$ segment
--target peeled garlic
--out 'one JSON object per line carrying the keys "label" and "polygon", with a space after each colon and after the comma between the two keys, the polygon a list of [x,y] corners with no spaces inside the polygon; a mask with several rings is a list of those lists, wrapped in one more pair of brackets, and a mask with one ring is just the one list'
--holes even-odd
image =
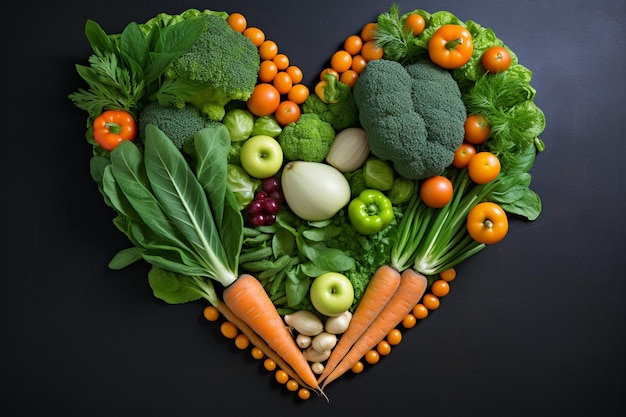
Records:
{"label": "peeled garlic", "polygon": [[317,351],[321,353],[327,352],[332,350],[335,346],[337,342],[337,336],[333,334],[326,332],[322,332],[313,338],[311,342],[311,347]]}
{"label": "peeled garlic", "polygon": [[325,323],[325,331],[329,333],[335,334],[339,334],[344,333],[347,329],[349,325],[352,318],[352,313],[348,310],[343,313],[337,316],[333,316],[328,318]]}
{"label": "peeled garlic", "polygon": [[298,334],[296,338],[296,342],[299,347],[303,349],[309,347],[311,344],[312,338],[309,336],[302,334]]}
{"label": "peeled garlic", "polygon": [[322,332],[324,327],[322,322],[318,316],[311,312],[306,310],[300,310],[284,316],[284,320],[288,325],[299,333],[308,336],[315,336]]}
{"label": "peeled garlic", "polygon": [[320,352],[317,351],[311,346],[304,350],[303,354],[305,358],[308,362],[321,362],[326,361],[329,357],[332,351]]}
{"label": "peeled garlic", "polygon": [[311,364],[311,368],[314,373],[320,375],[318,374],[322,374],[324,370],[324,365],[320,362],[315,362]]}

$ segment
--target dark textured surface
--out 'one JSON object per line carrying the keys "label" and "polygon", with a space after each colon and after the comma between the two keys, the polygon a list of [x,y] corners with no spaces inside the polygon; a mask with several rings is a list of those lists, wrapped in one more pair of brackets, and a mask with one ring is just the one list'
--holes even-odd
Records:
{"label": "dark textured surface", "polygon": [[277,384],[261,365],[220,336],[218,328],[201,319],[202,302],[170,307],[153,298],[146,279],[147,266],[137,265],[122,271],[107,270],[107,261],[127,243],[110,222],[112,216],[88,174],[89,147],[84,143],[85,115],[68,101],[66,95],[82,85],[73,64],[85,62],[90,50],[83,33],[85,19],[95,19],[108,33],[119,32],[129,21],[144,21],[160,12],[176,13],[190,7],[244,12],[250,24],[262,28],[303,71],[309,86],[341,42],[390,5],[376,1],[342,2],[151,1],[113,0],[106,2],[69,1],[58,3],[14,2],[6,9],[0,31],[3,42],[3,118],[1,168],[3,229],[0,379],[0,414],[4,416],[112,416],[307,415],[542,416],[610,416],[623,415],[626,374],[624,255],[626,244],[624,141],[625,74],[625,1],[400,1],[401,9],[449,10],[463,20],[471,19],[492,28],[534,74],[532,84],[538,91],[536,102],[549,120],[542,137],[548,147],[533,167],[533,189],[541,195],[545,210],[534,223],[513,222],[508,238],[460,266],[450,294],[442,302],[442,307],[408,333],[392,354],[359,376],[343,378],[327,388],[330,404],[318,397],[303,403]]}

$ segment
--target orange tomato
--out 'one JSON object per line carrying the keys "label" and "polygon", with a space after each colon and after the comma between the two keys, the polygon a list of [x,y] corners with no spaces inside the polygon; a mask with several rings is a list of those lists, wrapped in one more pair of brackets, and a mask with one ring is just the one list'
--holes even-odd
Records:
{"label": "orange tomato", "polygon": [[371,365],[378,363],[380,359],[380,355],[377,351],[372,349],[366,353],[364,358],[367,363]]}
{"label": "orange tomato", "polygon": [[251,356],[255,359],[259,360],[263,358],[265,356],[262,350],[256,346],[251,349]]}
{"label": "orange tomato", "polygon": [[274,61],[277,66],[278,70],[284,70],[288,68],[289,64],[289,60],[286,54],[278,53],[272,60]]}
{"label": "orange tomato", "polygon": [[377,23],[373,22],[371,22],[364,25],[361,31],[360,36],[364,43],[375,39],[375,37],[377,29]]}
{"label": "orange tomato", "polygon": [[348,69],[342,73],[339,79],[342,82],[347,85],[351,88],[353,88],[357,81],[359,76],[359,74],[355,71],[351,69]]}
{"label": "orange tomato", "polygon": [[450,288],[448,282],[442,279],[441,279],[434,281],[431,285],[431,292],[436,296],[440,298],[446,296],[449,292]]}
{"label": "orange tomato", "polygon": [[294,392],[298,390],[299,386],[298,382],[292,379],[291,379],[287,381],[286,386],[287,390]]}
{"label": "orange tomato", "polygon": [[414,36],[421,34],[425,27],[425,20],[420,14],[416,13],[411,13],[413,14],[408,15],[405,20],[404,25],[407,30],[411,30]]}
{"label": "orange tomato", "polygon": [[279,71],[273,79],[272,83],[281,95],[287,94],[291,88],[293,84],[291,78],[287,72],[283,71]]}
{"label": "orange tomato", "polygon": [[421,303],[418,303],[413,309],[413,314],[416,318],[421,320],[426,318],[427,317],[429,312],[425,305]]}
{"label": "orange tomato", "polygon": [[462,169],[468,166],[469,162],[473,156],[475,156],[477,152],[475,146],[467,142],[463,142],[455,152],[453,162],[452,161],[453,166],[457,168]]}
{"label": "orange tomato", "polygon": [[363,57],[363,56],[359,54],[354,56],[353,56],[351,68],[353,70],[358,74],[360,74],[366,66],[367,62]]}
{"label": "orange tomato", "polygon": [[429,310],[434,310],[438,309],[440,305],[440,301],[438,297],[433,294],[425,294],[422,299],[422,304]]}
{"label": "orange tomato", "polygon": [[453,281],[456,277],[456,270],[453,268],[449,268],[439,273],[439,277],[444,280],[448,282],[449,282]]}
{"label": "orange tomato", "polygon": [[235,338],[235,345],[238,349],[243,350],[247,349],[248,345],[249,347],[250,342],[247,336],[242,333],[238,334]]}
{"label": "orange tomato", "polygon": [[428,50],[431,61],[443,68],[448,69],[453,69],[458,68],[466,64],[472,56],[473,48],[473,42],[471,34],[464,26],[453,24],[447,24],[441,26],[431,37],[428,43]]}
{"label": "orange tomato", "polygon": [[352,57],[347,51],[343,50],[339,50],[332,55],[330,62],[332,68],[339,73],[341,73],[349,69],[352,63]]}
{"label": "orange tomato", "polygon": [[402,323],[403,327],[408,329],[412,328],[416,325],[417,321],[417,320],[416,316],[411,313],[408,313],[402,321]]}
{"label": "orange tomato", "polygon": [[481,58],[481,62],[485,70],[492,73],[499,73],[507,70],[511,64],[512,59],[510,54],[506,48],[502,46],[492,46],[486,50],[483,54]]}
{"label": "orange tomato", "polygon": [[219,318],[220,314],[216,307],[212,306],[208,306],[204,308],[203,313],[204,318],[208,321],[214,322],[215,321]]}
{"label": "orange tomato", "polygon": [[504,238],[508,231],[508,221],[506,213],[500,206],[492,202],[483,202],[478,204],[468,212],[466,225],[470,236],[477,242],[485,244],[493,244],[498,242]]}
{"label": "orange tomato", "polygon": [[275,112],[280,102],[280,94],[276,88],[272,84],[266,83],[258,83],[255,87],[250,97],[246,103],[248,110],[256,116],[268,116]]}
{"label": "orange tomato", "polygon": [[478,184],[485,184],[495,179],[499,175],[501,168],[500,160],[492,152],[482,151],[473,156],[469,162],[467,169],[470,179]]}
{"label": "orange tomato", "polygon": [[441,176],[434,176],[428,178],[423,181],[420,187],[420,196],[422,200],[427,206],[435,208],[440,208],[446,205],[452,199],[453,193],[453,186],[451,182],[448,178]]}
{"label": "orange tomato", "polygon": [[352,366],[351,371],[356,374],[361,373],[364,369],[364,365],[362,361],[358,361]]}
{"label": "orange tomato", "polygon": [[264,32],[260,29],[255,27],[248,27],[243,31],[243,35],[250,39],[253,44],[258,47],[265,41],[265,36]]}
{"label": "orange tomato", "polygon": [[402,334],[400,330],[398,329],[394,329],[389,332],[389,333],[386,338],[389,344],[393,346],[400,344],[402,340]]}
{"label": "orange tomato", "polygon": [[278,68],[274,62],[270,60],[266,60],[261,62],[260,64],[258,76],[260,81],[267,83],[271,83],[278,72]]}
{"label": "orange tomato", "polygon": [[466,119],[464,126],[464,137],[465,141],[475,145],[481,144],[485,142],[488,138],[490,133],[490,127],[489,123],[487,119],[484,115],[480,114],[470,114]]}
{"label": "orange tomato", "polygon": [[310,398],[311,394],[310,395],[310,390],[306,388],[300,388],[298,392],[298,397],[302,400],[307,400]]}
{"label": "orange tomato", "polygon": [[267,358],[264,360],[264,364],[263,364],[265,369],[270,372],[275,370],[277,366],[276,362],[272,359],[271,358]]}
{"label": "orange tomato", "polygon": [[384,54],[383,48],[377,45],[375,41],[367,41],[363,46],[361,50],[361,54],[366,61],[378,60],[382,58]]}
{"label": "orange tomato", "polygon": [[295,122],[299,119],[301,112],[300,107],[294,102],[289,100],[285,100],[280,103],[274,113],[277,122],[282,126],[284,126],[290,123]]}
{"label": "orange tomato", "polygon": [[391,352],[391,346],[388,341],[382,340],[384,341],[379,342],[376,348],[377,352],[382,356],[386,356],[390,354]]}
{"label": "orange tomato", "polygon": [[277,55],[278,51],[278,46],[274,41],[270,40],[266,40],[258,47],[261,60],[271,60]]}
{"label": "orange tomato", "polygon": [[289,91],[287,96],[288,100],[292,101],[297,104],[301,104],[306,101],[310,93],[308,87],[303,84],[294,84]]}
{"label": "orange tomato", "polygon": [[363,44],[363,41],[360,36],[356,35],[350,35],[352,36],[348,36],[344,42],[343,48],[349,53],[354,56],[355,55],[359,53]]}
{"label": "orange tomato", "polygon": [[229,339],[233,339],[237,336],[238,332],[238,330],[236,326],[232,323],[228,321],[224,321],[220,326],[220,330],[223,336]]}
{"label": "orange tomato", "polygon": [[291,78],[293,83],[296,84],[301,82],[303,78],[303,74],[301,69],[295,65],[291,65],[286,68],[287,75],[288,73]]}
{"label": "orange tomato", "polygon": [[234,30],[241,33],[245,30],[247,25],[247,21],[245,17],[240,13],[231,13],[226,20],[230,27]]}
{"label": "orange tomato", "polygon": [[276,371],[275,376],[276,381],[281,384],[286,384],[289,380],[289,376],[283,369]]}

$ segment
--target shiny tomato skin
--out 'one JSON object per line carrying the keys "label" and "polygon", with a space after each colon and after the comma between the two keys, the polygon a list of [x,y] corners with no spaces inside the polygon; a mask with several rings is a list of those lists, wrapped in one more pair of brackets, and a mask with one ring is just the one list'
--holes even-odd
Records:
{"label": "shiny tomato skin", "polygon": [[466,223],[468,232],[475,241],[485,244],[493,244],[498,242],[504,238],[508,231],[508,221],[506,212],[497,204],[492,202],[482,202],[473,207],[468,214]]}
{"label": "shiny tomato skin", "polygon": [[486,50],[483,54],[481,58],[481,62],[485,70],[491,73],[500,73],[506,71],[510,67],[512,60],[511,55],[505,47],[501,46],[492,46]]}
{"label": "shiny tomato skin", "polygon": [[484,115],[478,114],[470,114],[467,118],[464,124],[464,139],[465,141],[474,145],[478,145],[484,143],[488,139],[490,132],[490,127],[489,123],[487,119]]}
{"label": "shiny tomato skin", "polygon": [[274,114],[276,120],[281,126],[285,126],[290,123],[295,122],[300,118],[301,112],[300,107],[294,102],[289,100],[285,100],[280,103],[277,108]]}
{"label": "shiny tomato skin", "polygon": [[452,199],[453,191],[453,187],[451,181],[445,177],[441,176],[434,176],[426,179],[422,182],[420,189],[420,196],[422,200],[427,206],[435,208],[440,208],[444,206]]}
{"label": "shiny tomato skin", "polygon": [[467,167],[471,159],[475,156],[477,152],[475,146],[467,142],[463,142],[455,152],[453,162],[453,166],[457,168],[462,169]]}
{"label": "shiny tomato skin", "polygon": [[276,88],[272,84],[266,83],[258,83],[255,87],[251,96],[246,102],[247,106],[251,113],[258,117],[267,116],[275,112],[280,102],[280,94]]}
{"label": "shiny tomato skin", "polygon": [[486,151],[482,151],[473,156],[470,160],[467,168],[470,179],[477,184],[485,184],[495,179],[499,174],[501,170],[501,165],[497,156],[490,152]]}

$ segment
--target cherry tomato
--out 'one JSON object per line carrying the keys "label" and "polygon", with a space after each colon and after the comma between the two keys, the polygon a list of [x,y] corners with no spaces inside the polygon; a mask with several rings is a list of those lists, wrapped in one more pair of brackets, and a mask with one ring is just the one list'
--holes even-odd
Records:
{"label": "cherry tomato", "polygon": [[294,65],[291,65],[286,68],[287,75],[288,73],[291,78],[293,83],[297,84],[301,82],[303,78],[303,74],[302,70],[298,67]]}
{"label": "cherry tomato", "polygon": [[422,200],[427,206],[435,208],[440,208],[446,205],[452,199],[453,193],[453,187],[451,181],[445,177],[441,176],[433,176],[423,181],[420,188],[420,196]]}
{"label": "cherry tomato", "polygon": [[204,318],[208,321],[214,322],[215,321],[219,318],[220,314],[216,307],[212,306],[208,306],[204,308],[203,313]]}
{"label": "cherry tomato", "polygon": [[286,70],[289,66],[289,59],[285,54],[279,53],[272,59],[272,60],[276,63],[278,70]]}
{"label": "cherry tomato", "polygon": [[354,56],[353,56],[351,68],[353,70],[357,73],[360,74],[366,66],[367,62],[363,56],[359,54]]}
{"label": "cherry tomato", "polygon": [[425,20],[420,14],[416,13],[411,13],[413,14],[408,15],[404,23],[404,25],[407,30],[411,30],[414,36],[421,34],[425,27]]}
{"label": "cherry tomato", "polygon": [[363,44],[363,41],[360,36],[356,35],[352,35],[347,37],[343,46],[346,51],[352,55],[357,55],[360,51]]}
{"label": "cherry tomato", "polygon": [[289,380],[289,376],[283,369],[276,371],[275,376],[276,381],[281,384],[286,384]]}
{"label": "cherry tomato", "polygon": [[499,175],[501,168],[500,160],[492,152],[482,151],[473,156],[469,162],[467,169],[470,179],[478,184],[485,184],[495,179]]}
{"label": "cherry tomato", "polygon": [[233,13],[228,16],[227,20],[226,20],[230,27],[234,30],[241,33],[245,30],[247,25],[247,21],[245,17],[240,13]]}
{"label": "cherry tomato", "polygon": [[343,50],[339,50],[332,55],[330,62],[332,68],[339,73],[341,73],[349,69],[352,63],[352,57],[347,51]]}
{"label": "cherry tomato", "polygon": [[371,22],[364,25],[361,31],[360,36],[364,43],[375,39],[375,35],[377,30],[377,23],[373,22]]}
{"label": "cherry tomato", "polygon": [[285,71],[279,71],[276,75],[272,81],[272,83],[281,95],[287,94],[292,87],[293,83],[289,74]]}
{"label": "cherry tomato", "polygon": [[463,142],[455,152],[454,154],[454,158],[452,163],[454,167],[461,169],[466,168],[473,156],[475,156],[477,152],[475,146],[467,142]]}
{"label": "cherry tomato", "polygon": [[371,365],[378,363],[380,359],[380,355],[377,351],[372,349],[366,353],[364,358],[367,363]]}
{"label": "cherry tomato", "polygon": [[246,103],[250,112],[257,116],[267,116],[275,112],[280,102],[280,94],[274,86],[268,83],[258,83],[255,87],[251,96]]}
{"label": "cherry tomato", "polygon": [[391,352],[391,346],[388,341],[382,340],[384,341],[379,342],[376,348],[377,352],[382,356],[386,356],[390,354]]}
{"label": "cherry tomato", "polygon": [[440,298],[446,296],[449,292],[449,286],[448,282],[442,279],[441,279],[434,281],[431,285],[431,292],[436,296]]}
{"label": "cherry tomato", "polygon": [[264,367],[267,371],[271,371],[270,372],[275,370],[277,366],[276,362],[272,359],[270,358],[266,358],[264,361]]}
{"label": "cherry tomato", "polygon": [[508,231],[508,221],[506,213],[500,206],[492,202],[483,202],[478,204],[469,211],[467,218],[467,229],[471,237],[477,242],[485,244],[493,244],[498,242],[504,238]]}
{"label": "cherry tomato", "polygon": [[262,350],[256,346],[251,349],[251,356],[255,359],[259,360],[263,358],[265,356]]}
{"label": "cherry tomato", "polygon": [[487,119],[484,115],[478,114],[473,114],[468,116],[465,122],[464,127],[464,138],[466,142],[476,145],[484,143],[488,139],[490,132],[490,127],[489,123]]}
{"label": "cherry tomato", "polygon": [[220,326],[220,330],[223,336],[229,339],[233,339],[237,336],[238,332],[238,330],[236,326],[232,323],[228,321],[224,321]]}
{"label": "cherry tomato", "polygon": [[417,321],[417,319],[415,315],[411,313],[408,313],[402,321],[402,323],[403,327],[407,329],[412,328],[416,325]]}
{"label": "cherry tomato", "polygon": [[353,88],[357,81],[359,76],[357,72],[351,69],[348,69],[342,73],[339,79],[342,82],[347,85],[351,88]]}
{"label": "cherry tomato", "polygon": [[506,48],[502,46],[492,46],[485,51],[481,57],[481,61],[483,68],[487,71],[491,73],[499,73],[503,72],[507,70],[511,64],[512,59],[510,54]]}
{"label": "cherry tomato", "polygon": [[429,311],[424,304],[420,303],[418,303],[413,309],[413,314],[416,318],[421,320],[424,319],[428,316]]}
{"label": "cherry tomato", "polygon": [[439,273],[439,277],[443,280],[449,282],[453,281],[456,277],[456,270],[453,268],[449,268]]}
{"label": "cherry tomato", "polygon": [[364,365],[362,361],[357,361],[353,366],[351,369],[352,372],[356,374],[361,373],[364,369]]}
{"label": "cherry tomato", "polygon": [[373,41],[365,42],[361,50],[361,54],[366,61],[378,60],[382,58],[384,54],[383,48],[379,46]]}
{"label": "cherry tomato", "polygon": [[422,298],[422,304],[430,311],[438,309],[440,305],[440,301],[438,297],[436,295],[432,294],[425,294]]}
{"label": "cherry tomato", "polygon": [[243,31],[243,35],[247,37],[255,46],[259,47],[265,40],[265,36],[264,32],[260,29],[255,27],[248,27]]}
{"label": "cherry tomato", "polygon": [[277,55],[278,51],[278,46],[274,41],[270,40],[266,40],[258,47],[259,51],[259,55],[262,60],[271,60]]}
{"label": "cherry tomato", "polygon": [[311,397],[310,390],[309,390],[305,388],[300,388],[298,392],[298,397],[302,400],[307,400]]}
{"label": "cherry tomato", "polygon": [[299,119],[301,112],[300,107],[294,102],[289,100],[285,100],[280,103],[277,108],[274,114],[276,120],[282,127],[290,123],[295,122]]}
{"label": "cherry tomato", "polygon": [[292,101],[297,104],[301,104],[305,102],[308,97],[310,93],[308,87],[303,84],[294,84],[289,91],[287,96],[288,100]]}
{"label": "cherry tomato", "polygon": [[263,82],[268,83],[272,82],[278,71],[276,64],[270,60],[265,60],[260,63],[259,71],[258,74],[259,80]]}
{"label": "cherry tomato", "polygon": [[248,337],[242,333],[238,334],[235,338],[235,345],[238,349],[243,350],[247,349],[250,343]]}
{"label": "cherry tomato", "polygon": [[292,379],[291,379],[287,381],[286,386],[287,390],[294,392],[298,390],[299,386],[298,382]]}
{"label": "cherry tomato", "polygon": [[402,334],[400,330],[398,329],[394,329],[389,332],[389,333],[386,338],[386,339],[390,345],[394,346],[400,344],[402,340]]}

